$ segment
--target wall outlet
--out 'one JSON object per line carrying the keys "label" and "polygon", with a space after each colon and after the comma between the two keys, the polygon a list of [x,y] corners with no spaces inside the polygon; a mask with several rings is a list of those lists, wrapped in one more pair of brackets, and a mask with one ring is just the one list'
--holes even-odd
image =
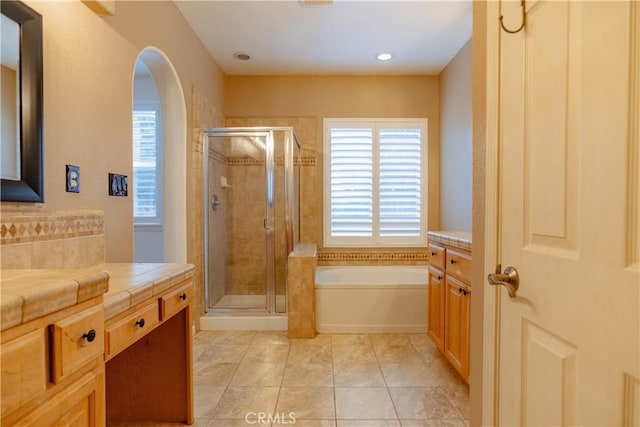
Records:
{"label": "wall outlet", "polygon": [[109,173],[109,196],[121,196],[126,197],[128,194],[128,176],[124,175]]}
{"label": "wall outlet", "polygon": [[80,169],[78,166],[70,165],[66,165],[66,192],[80,193]]}

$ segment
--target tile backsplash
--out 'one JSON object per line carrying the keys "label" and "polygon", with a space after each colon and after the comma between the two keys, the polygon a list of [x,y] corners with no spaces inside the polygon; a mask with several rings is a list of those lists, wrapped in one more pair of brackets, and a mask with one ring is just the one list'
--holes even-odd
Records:
{"label": "tile backsplash", "polygon": [[103,212],[98,210],[48,211],[21,211],[3,210],[0,214],[0,264],[2,269],[32,269],[47,268],[51,269],[74,268],[81,268],[105,262],[105,225]]}

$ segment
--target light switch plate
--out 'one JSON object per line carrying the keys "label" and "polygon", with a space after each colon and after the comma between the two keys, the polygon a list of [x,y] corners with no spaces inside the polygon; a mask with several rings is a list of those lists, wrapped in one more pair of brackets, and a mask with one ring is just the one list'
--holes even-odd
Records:
{"label": "light switch plate", "polygon": [[109,173],[109,196],[119,196],[126,197],[128,194],[128,176],[124,175]]}

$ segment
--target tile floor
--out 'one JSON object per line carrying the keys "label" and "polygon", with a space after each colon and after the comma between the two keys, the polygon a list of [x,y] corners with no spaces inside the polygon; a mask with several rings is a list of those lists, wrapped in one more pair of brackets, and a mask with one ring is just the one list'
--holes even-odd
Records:
{"label": "tile floor", "polygon": [[227,331],[202,331],[194,337],[194,369],[196,426],[222,427],[294,425],[298,427],[354,427],[469,426],[468,387],[438,351],[425,334],[322,334],[311,340],[286,338],[286,332]]}

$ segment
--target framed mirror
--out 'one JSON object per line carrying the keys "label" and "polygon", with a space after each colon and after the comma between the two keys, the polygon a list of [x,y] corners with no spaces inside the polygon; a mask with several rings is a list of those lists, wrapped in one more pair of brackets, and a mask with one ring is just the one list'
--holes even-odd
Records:
{"label": "framed mirror", "polygon": [[2,40],[1,53],[2,84],[1,85],[2,117],[0,143],[1,148],[0,157],[0,200],[22,202],[44,202],[43,137],[43,79],[42,16],[21,2],[12,0],[0,2]]}

